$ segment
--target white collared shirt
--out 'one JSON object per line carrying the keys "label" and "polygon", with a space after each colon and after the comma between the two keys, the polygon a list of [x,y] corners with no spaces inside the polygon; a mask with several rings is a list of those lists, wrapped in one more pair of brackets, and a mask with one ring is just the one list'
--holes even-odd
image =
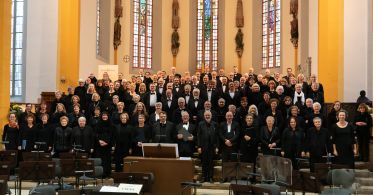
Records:
{"label": "white collared shirt", "polygon": [[232,123],[228,124],[230,123],[227,123],[228,127],[227,125],[227,132],[230,133],[231,131],[231,127]]}
{"label": "white collared shirt", "polygon": [[[150,94],[150,98],[149,105],[152,107],[154,107],[157,100],[157,95],[156,94],[154,91],[155,94]],[[151,93],[153,93],[152,91]]]}
{"label": "white collared shirt", "polygon": [[187,124],[183,124],[183,128],[187,130],[188,130],[189,126],[189,121]]}

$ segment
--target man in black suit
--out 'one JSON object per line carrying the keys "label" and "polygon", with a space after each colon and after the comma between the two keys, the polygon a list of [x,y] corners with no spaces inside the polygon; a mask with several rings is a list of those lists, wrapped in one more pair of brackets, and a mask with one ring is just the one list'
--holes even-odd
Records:
{"label": "man in black suit", "polygon": [[156,92],[159,94],[161,94],[161,96],[164,94],[166,89],[165,88],[165,82],[163,78],[159,78],[157,83],[158,83],[156,88]]}
{"label": "man in black suit", "polygon": [[149,113],[153,113],[155,110],[155,104],[161,100],[161,95],[156,92],[156,87],[154,83],[151,83],[149,87],[150,89],[150,91],[145,94],[144,99],[144,103],[148,112]]}
{"label": "man in black suit", "polygon": [[188,107],[189,111],[190,110],[192,116],[192,120],[195,124],[196,123],[198,114],[198,111],[203,109],[204,100],[200,97],[200,90],[197,88],[196,87],[193,91],[193,98],[189,100]]}
{"label": "man in black suit", "polygon": [[217,107],[219,96],[218,92],[214,88],[214,81],[209,81],[207,86],[207,90],[206,90],[200,95],[205,99],[211,102],[213,109],[215,109]]}
{"label": "man in black suit", "polygon": [[208,100],[204,102],[204,109],[199,111],[198,114],[198,122],[202,121],[204,119],[204,115],[205,111],[210,111],[212,115],[212,120],[216,122],[217,122],[217,112],[213,110],[212,111],[212,106],[210,100],[209,102]]}
{"label": "man in black suit", "polygon": [[178,108],[173,111],[172,117],[172,121],[174,124],[178,124],[182,122],[182,117],[181,113],[185,111],[186,112],[188,112],[188,114],[192,114],[191,113],[186,107],[185,103],[185,99],[183,97],[179,97],[178,100]]}
{"label": "man in black suit", "polygon": [[178,148],[180,156],[185,157],[190,157],[193,155],[196,138],[195,139],[196,131],[196,126],[193,124],[189,122],[190,116],[189,118],[189,113],[185,111],[181,111],[181,114],[182,122],[180,123],[176,126],[177,138]]}
{"label": "man in black suit", "polygon": [[179,77],[175,77],[173,81],[173,94],[177,97],[181,97],[181,96],[183,93],[184,88],[182,84],[180,83],[180,79]]}
{"label": "man in black suit", "polygon": [[236,105],[237,108],[240,104],[240,98],[241,100],[240,94],[239,92],[235,90],[234,84],[235,83],[231,82],[229,84],[229,90],[225,93],[224,93],[223,97],[226,101],[227,106],[228,105],[232,105],[230,104]]}
{"label": "man in black suit", "polygon": [[226,121],[222,122],[219,127],[219,140],[222,144],[222,162],[228,162],[232,160],[232,153],[236,153],[238,148],[237,149],[239,137],[240,127],[239,123],[233,120],[233,113],[229,111],[226,114]]}
{"label": "man in black suit", "polygon": [[233,80],[235,81],[239,81],[242,76],[243,75],[238,72],[238,67],[236,66],[234,66],[233,71],[234,76]]}
{"label": "man in black suit", "polygon": [[202,170],[202,175],[205,182],[209,181],[212,182],[213,174],[213,160],[214,154],[217,154],[219,141],[217,133],[218,133],[217,124],[217,123],[211,120],[212,116],[210,111],[206,111],[204,114],[204,120],[199,123],[197,127],[197,142],[198,152],[201,156]]}
{"label": "man in black suit", "polygon": [[171,117],[174,110],[176,109],[177,105],[177,99],[173,96],[172,91],[173,90],[170,89],[166,90],[165,97],[163,97],[162,101],[163,109],[161,109],[167,113],[167,116]]}
{"label": "man in black suit", "polygon": [[185,100],[186,105],[188,105],[189,101],[192,97],[191,90],[191,85],[187,84],[185,85],[184,86],[184,93],[180,96],[183,97]]}
{"label": "man in black suit", "polygon": [[152,142],[155,143],[175,143],[175,139],[176,135],[174,123],[167,121],[167,116],[166,112],[162,111],[161,111],[159,115],[160,119],[159,122],[154,123],[152,130]]}

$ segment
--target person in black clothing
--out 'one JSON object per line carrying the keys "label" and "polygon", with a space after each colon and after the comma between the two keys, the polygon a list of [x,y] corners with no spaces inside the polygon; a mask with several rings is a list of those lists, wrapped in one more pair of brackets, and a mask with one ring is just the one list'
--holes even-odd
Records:
{"label": "person in black clothing", "polygon": [[358,113],[355,115],[354,124],[356,127],[357,135],[358,139],[358,143],[361,161],[369,162],[369,149],[370,133],[370,129],[372,126],[372,120],[371,116],[368,112],[368,107],[365,103],[361,103],[358,107]]}
{"label": "person in black clothing", "polygon": [[174,124],[171,122],[167,121],[167,116],[166,112],[162,111],[159,113],[160,120],[159,122],[154,124],[152,130],[152,137],[151,139],[153,143],[175,143],[176,133]]}
{"label": "person in black clothing", "polygon": [[135,156],[143,156],[142,147],[142,143],[147,143],[150,141],[151,137],[151,133],[152,129],[146,124],[145,123],[145,115],[141,114],[139,114],[138,117],[138,125],[135,127],[134,127],[133,144],[133,150],[132,154]]}
{"label": "person in black clothing", "polygon": [[272,151],[273,148],[279,147],[281,136],[278,128],[274,126],[274,124],[275,120],[273,116],[268,116],[266,119],[266,125],[261,127],[260,133],[261,149],[263,154],[266,155],[271,155],[276,154],[277,156],[277,152],[276,151]]}
{"label": "person in black clothing", "polygon": [[284,131],[282,135],[282,139],[281,141],[282,145],[281,156],[291,159],[294,169],[298,169],[298,163],[296,159],[300,157],[304,157],[305,156],[304,147],[304,143],[305,135],[303,129],[300,129],[297,124],[297,119],[294,117],[290,117],[289,121],[288,126]]}
{"label": "person in black clothing", "polygon": [[327,126],[327,120],[323,113],[321,113],[321,104],[317,102],[316,102],[314,103],[313,104],[313,113],[309,116],[308,121],[309,119],[308,127],[310,128],[314,126],[312,125],[314,125],[312,121],[313,121],[313,118],[317,117],[321,118],[322,122],[322,126],[326,128]]}
{"label": "person in black clothing", "polygon": [[189,111],[186,107],[185,100],[183,97],[179,97],[178,100],[178,108],[174,110],[172,116],[169,118],[172,118],[172,122],[175,124],[178,124],[182,122],[182,116],[181,114],[183,111],[188,112],[189,115],[191,115],[190,109]]}
{"label": "person in black clothing", "polygon": [[75,95],[79,96],[80,100],[80,104],[82,105],[82,110],[85,110],[85,107],[86,103],[85,98],[87,90],[86,86],[85,85],[85,81],[83,79],[79,79],[78,84],[79,85],[75,88],[74,92],[74,96]]}
{"label": "person in black clothing", "polygon": [[32,113],[32,104],[26,104],[25,110],[24,112],[20,114],[18,121],[19,125],[21,126],[25,124],[27,124],[27,119],[28,115],[33,114],[34,116],[34,113]]}
{"label": "person in black clothing", "polygon": [[90,126],[86,124],[86,118],[84,117],[80,117],[78,120],[78,126],[75,126],[72,130],[72,139],[71,143],[75,145],[77,149],[80,149],[92,156],[92,155],[94,151],[94,137],[93,130]]}
{"label": "person in black clothing", "polygon": [[5,125],[3,129],[2,140],[3,141],[7,141],[10,143],[5,144],[5,150],[17,150],[17,149],[19,145],[19,127],[17,122],[17,118],[15,113],[10,113],[8,116],[8,124]]}
{"label": "person in black clothing", "polygon": [[132,146],[133,140],[132,142],[134,131],[133,133],[133,128],[130,124],[129,117],[127,113],[122,113],[120,116],[120,123],[116,125],[116,129],[114,138],[115,148],[114,152],[115,166],[115,171],[118,172],[122,172],[123,170],[123,158],[127,156],[132,154]]}
{"label": "person in black clothing", "polygon": [[221,123],[219,126],[219,131],[218,136],[219,134],[220,143],[222,143],[222,162],[229,162],[233,160],[232,157],[232,153],[237,153],[240,129],[240,124],[236,121],[233,120],[233,113],[229,111],[226,114],[226,121]]}
{"label": "person in black clothing", "polygon": [[342,109],[341,104],[341,102],[337,101],[335,101],[331,110],[328,114],[327,117],[327,126],[330,130],[334,124],[337,123],[337,118],[336,113],[340,111]]}
{"label": "person in black clothing", "polygon": [[221,98],[218,101],[218,106],[216,111],[217,113],[217,123],[220,123],[224,121],[225,119],[225,114],[228,110],[228,109],[225,103],[225,99]]}
{"label": "person in black clothing", "polygon": [[52,124],[56,125],[60,122],[60,118],[63,116],[67,116],[66,110],[64,104],[60,103],[58,103],[56,107],[56,111],[51,115],[51,120],[50,120]]}
{"label": "person in black clothing", "polygon": [[36,148],[40,151],[49,152],[51,152],[53,143],[53,138],[54,128],[49,122],[49,115],[47,114],[42,114],[41,117],[41,121],[43,121],[39,124],[37,126],[36,142],[41,142],[46,143],[41,145],[40,144],[40,148]]}
{"label": "person in black clothing", "polygon": [[63,115],[60,119],[60,125],[57,126],[54,131],[54,136],[53,140],[54,146],[53,151],[54,149],[54,157],[58,158],[60,153],[66,152],[70,152],[72,148],[72,128],[68,126],[68,117],[64,116]]}
{"label": "person in black clothing", "polygon": [[306,154],[309,158],[310,164],[310,168],[311,172],[314,172],[314,164],[317,163],[326,163],[326,159],[322,157],[325,156],[331,153],[330,137],[329,130],[323,127],[322,126],[322,119],[318,117],[314,117],[316,118],[313,118],[314,127],[312,127],[308,130],[306,140],[306,145],[305,150]]}
{"label": "person in black clothing", "polygon": [[64,100],[62,97],[62,92],[60,91],[56,91],[55,94],[55,100],[51,103],[50,112],[51,113],[55,113],[55,112],[57,109],[57,105],[60,103],[64,105],[65,105],[65,101]]}
{"label": "person in black clothing", "polygon": [[69,126],[72,128],[76,126],[78,126],[78,120],[80,117],[84,117],[84,115],[80,110],[80,106],[81,105],[77,104],[73,106],[73,112],[68,114],[69,122]]}
{"label": "person in black clothing", "polygon": [[347,112],[343,110],[342,110],[337,113],[338,118],[338,122],[335,124],[331,130],[332,138],[333,153],[335,157],[334,160],[336,164],[341,164],[349,166],[350,168],[354,168],[354,158],[357,154],[357,147],[356,138],[357,140],[356,130],[352,125],[346,121],[347,116]]}
{"label": "person in black clothing", "polygon": [[213,174],[213,162],[214,154],[218,154],[218,147],[219,141],[218,134],[217,123],[211,120],[212,116],[210,111],[206,111],[204,114],[204,120],[199,123],[197,129],[197,136],[198,142],[197,140],[198,153],[199,153],[201,157],[202,169],[202,175],[205,182],[209,182],[208,181],[212,182]]}
{"label": "person in black clothing", "polygon": [[103,178],[108,177],[110,176],[111,172],[111,153],[113,142],[114,142],[113,137],[115,130],[115,126],[110,122],[109,117],[107,112],[103,112],[101,116],[101,121],[97,124],[95,132],[96,133],[95,142],[95,157],[97,158],[101,158],[102,162],[103,170],[104,168]]}
{"label": "person in black clothing", "polygon": [[48,114],[47,106],[46,102],[42,102],[40,105],[40,106],[35,115],[36,119],[36,124],[38,124],[42,123],[41,116],[44,114]]}
{"label": "person in black clothing", "polygon": [[37,129],[34,123],[35,121],[35,116],[32,114],[31,114],[26,117],[26,124],[22,125],[21,124],[20,130],[19,143],[21,147],[20,149],[23,151],[29,152],[33,150],[35,141],[35,136],[37,132]]}
{"label": "person in black clothing", "polygon": [[120,114],[121,116],[124,112],[124,106],[125,106],[123,102],[118,102],[116,106],[117,107],[115,111],[113,112],[111,116],[111,120],[114,125],[116,125],[120,124]]}
{"label": "person in black clothing", "polygon": [[104,107],[104,103],[102,103],[100,95],[97,93],[93,93],[92,98],[92,100],[89,105],[86,113],[84,114],[89,118],[93,116],[94,116],[95,109],[98,108],[101,110],[99,111],[104,111],[105,105]]}
{"label": "person in black clothing", "polygon": [[[182,110],[181,114],[182,122],[180,123],[176,126],[177,138],[178,147],[180,156],[185,157],[190,157],[192,156],[194,151],[195,151],[196,131],[196,126],[193,124],[189,122],[190,116],[188,112]],[[188,135],[190,136],[185,136]]]}
{"label": "person in black clothing", "polygon": [[256,125],[255,127],[254,120],[254,115],[252,114],[247,114],[245,119],[245,123],[242,128],[242,130],[240,134],[241,139],[240,144],[240,152],[242,155],[241,161],[243,162],[256,163],[256,161],[258,154],[258,129]]}

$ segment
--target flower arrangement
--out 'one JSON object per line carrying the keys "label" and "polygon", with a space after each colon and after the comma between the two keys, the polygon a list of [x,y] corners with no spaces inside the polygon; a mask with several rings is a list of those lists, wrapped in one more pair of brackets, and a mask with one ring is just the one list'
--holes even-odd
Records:
{"label": "flower arrangement", "polygon": [[10,113],[15,113],[17,117],[18,119],[19,117],[23,111],[22,107],[21,106],[17,104],[14,104],[10,106]]}

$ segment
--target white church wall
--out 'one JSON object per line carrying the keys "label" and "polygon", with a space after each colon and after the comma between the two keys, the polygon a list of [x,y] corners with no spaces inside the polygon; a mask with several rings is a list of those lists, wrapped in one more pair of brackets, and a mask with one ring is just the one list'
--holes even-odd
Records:
{"label": "white church wall", "polygon": [[58,19],[58,0],[34,0],[28,3],[27,8],[27,19],[26,50],[26,64],[25,62],[26,79],[25,102],[36,103],[38,102],[42,91],[55,91],[56,81],[57,47]]}
{"label": "white church wall", "polygon": [[352,0],[345,0],[344,3],[344,101],[347,102],[355,102],[358,96],[360,90],[368,90],[370,84],[370,80],[368,68],[370,65],[370,55],[371,53],[369,45],[371,44],[370,39],[369,28],[371,28],[370,19],[372,13],[367,11],[370,7],[369,0],[362,0],[358,1]]}

